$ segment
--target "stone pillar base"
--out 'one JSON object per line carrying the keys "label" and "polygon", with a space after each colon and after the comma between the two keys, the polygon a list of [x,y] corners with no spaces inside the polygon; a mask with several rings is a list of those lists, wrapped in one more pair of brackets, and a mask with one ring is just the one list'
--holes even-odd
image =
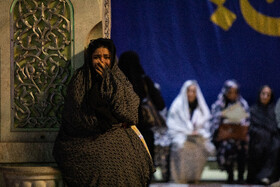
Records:
{"label": "stone pillar base", "polygon": [[0,168],[1,172],[3,175],[4,182],[4,186],[9,187],[64,187],[60,171],[54,167],[40,166],[3,166],[1,167]]}

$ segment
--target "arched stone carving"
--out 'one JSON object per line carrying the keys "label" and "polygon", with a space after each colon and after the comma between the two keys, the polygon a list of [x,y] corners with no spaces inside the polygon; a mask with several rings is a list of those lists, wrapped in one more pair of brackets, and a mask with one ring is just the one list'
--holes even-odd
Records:
{"label": "arched stone carving", "polygon": [[103,37],[102,28],[102,22],[100,22],[94,26],[89,33],[86,40],[85,47],[89,44],[90,40],[98,38]]}

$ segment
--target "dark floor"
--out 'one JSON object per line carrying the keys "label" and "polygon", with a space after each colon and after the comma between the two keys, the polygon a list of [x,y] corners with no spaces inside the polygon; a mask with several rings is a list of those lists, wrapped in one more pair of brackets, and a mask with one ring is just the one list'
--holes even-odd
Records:
{"label": "dark floor", "polygon": [[183,184],[167,183],[153,183],[148,187],[265,187],[261,185],[252,185],[242,184],[244,185],[238,184],[225,184],[217,182],[200,182],[202,183],[194,184]]}
{"label": "dark floor", "polygon": [[[261,185],[237,184],[226,184],[227,178],[227,174],[226,172],[219,169],[215,158],[213,157],[214,158],[209,158],[205,166],[201,175],[201,178],[199,182],[195,184],[177,184],[171,181],[167,182],[159,182],[164,178],[162,172],[160,168],[156,168],[156,172],[154,174],[154,178],[153,182],[148,186],[151,187],[266,187],[265,185]],[[280,179],[279,181],[267,186],[276,187],[280,187]],[[234,170],[234,180],[237,181],[237,177],[238,175],[237,170]],[[244,178],[245,180],[247,175],[247,171],[246,170],[244,174]]]}

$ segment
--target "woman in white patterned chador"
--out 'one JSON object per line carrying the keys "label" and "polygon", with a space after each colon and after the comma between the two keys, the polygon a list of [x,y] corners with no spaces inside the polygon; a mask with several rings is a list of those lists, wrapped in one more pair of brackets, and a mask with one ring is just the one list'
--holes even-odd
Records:
{"label": "woman in white patterned chador", "polygon": [[183,85],[180,92],[171,105],[168,114],[167,123],[172,142],[170,162],[171,172],[171,178],[177,183],[197,182],[200,178],[208,153],[213,151],[214,147],[209,140],[210,135],[208,121],[210,118],[210,112],[199,86],[195,80],[188,80]]}

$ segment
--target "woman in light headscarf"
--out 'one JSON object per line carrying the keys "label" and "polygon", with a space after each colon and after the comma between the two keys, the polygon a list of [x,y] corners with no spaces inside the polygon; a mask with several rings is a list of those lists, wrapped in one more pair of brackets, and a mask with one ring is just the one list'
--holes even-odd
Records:
{"label": "woman in light headscarf", "polygon": [[210,112],[199,86],[195,80],[188,80],[183,85],[179,94],[172,103],[168,114],[167,123],[172,141],[170,164],[171,168],[171,176],[174,181],[178,183],[197,182],[200,178],[202,170],[209,152],[213,151],[214,147],[209,140],[210,134],[208,125],[208,121],[210,118]]}
{"label": "woman in light headscarf", "polygon": [[220,125],[225,123],[227,119],[223,114],[224,110],[229,108],[229,107],[239,103],[241,107],[245,112],[247,117],[243,118],[237,123],[243,126],[249,126],[249,107],[245,99],[240,95],[239,91],[239,87],[238,83],[234,80],[226,80],[216,102],[212,106],[211,111],[212,117],[210,121],[211,125],[211,132],[213,137],[213,141],[216,147],[217,153],[217,160],[219,165],[222,170],[226,170],[228,174],[228,178],[227,183],[233,183],[234,179],[233,170],[235,161],[237,161],[238,167],[238,179],[240,183],[244,183],[243,175],[245,170],[246,158],[248,147],[248,141],[244,140],[227,139],[219,141],[216,141],[216,136]]}

